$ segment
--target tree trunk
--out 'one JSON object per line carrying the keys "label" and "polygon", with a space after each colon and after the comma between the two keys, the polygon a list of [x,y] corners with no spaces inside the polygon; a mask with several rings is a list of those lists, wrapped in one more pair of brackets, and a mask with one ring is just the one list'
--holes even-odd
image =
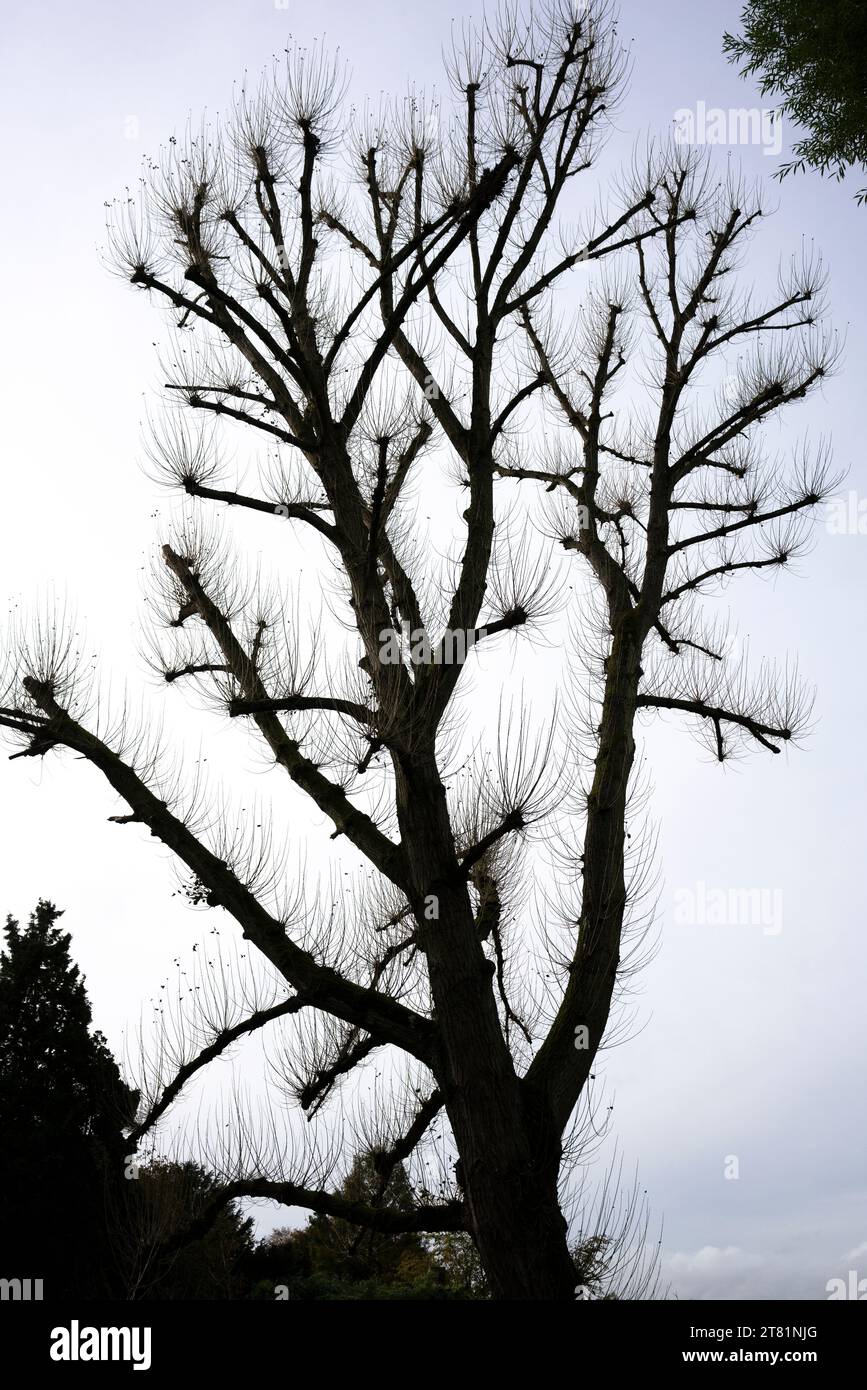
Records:
{"label": "tree trunk", "polygon": [[[551,1139],[550,1126],[538,1124],[530,1115],[502,1031],[492,987],[493,965],[486,957],[475,925],[467,885],[456,856],[443,788],[433,756],[415,757],[401,779],[401,831],[419,904],[416,913],[418,943],[426,954],[434,1008],[442,1042],[435,1069],[459,1154],[459,1172],[469,1224],[495,1299],[574,1299],[575,1275],[567,1244],[567,1225],[559,1207],[557,1185],[560,1157],[559,1138]],[[422,904],[434,901],[438,917],[427,918]]]}

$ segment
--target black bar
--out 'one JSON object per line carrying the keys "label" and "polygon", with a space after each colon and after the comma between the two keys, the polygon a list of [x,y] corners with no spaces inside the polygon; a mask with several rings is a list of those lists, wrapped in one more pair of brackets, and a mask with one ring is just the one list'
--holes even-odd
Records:
{"label": "black bar", "polygon": [[[434,1344],[427,1316],[391,1300],[379,1313],[376,1302],[365,1302],[363,1316],[352,1302],[315,1311],[309,1302],[263,1300],[246,1302],[149,1302],[59,1304],[50,1302],[0,1302],[3,1361],[62,1380],[72,1376],[187,1376],[215,1375],[222,1385],[228,1376],[259,1374],[267,1367],[285,1370],[288,1385],[333,1376],[336,1364],[364,1361],[373,1351],[389,1381],[418,1375],[418,1359],[403,1360],[399,1344],[423,1334],[428,1348],[443,1374],[459,1349],[448,1341],[450,1332],[482,1338],[475,1346],[482,1363],[520,1350],[538,1370],[555,1359],[572,1382],[599,1359],[615,1373],[634,1369],[647,1373],[740,1365],[771,1370],[794,1363],[819,1372],[862,1366],[867,1317],[859,1302],[592,1302],[516,1308],[493,1303],[437,1302]],[[112,1356],[115,1338],[95,1338],[88,1329],[129,1329],[115,1340],[118,1353],[129,1352],[128,1360],[56,1360],[50,1353],[98,1350]],[[134,1371],[132,1357],[149,1363]],[[375,1339],[387,1332],[387,1344]]]}

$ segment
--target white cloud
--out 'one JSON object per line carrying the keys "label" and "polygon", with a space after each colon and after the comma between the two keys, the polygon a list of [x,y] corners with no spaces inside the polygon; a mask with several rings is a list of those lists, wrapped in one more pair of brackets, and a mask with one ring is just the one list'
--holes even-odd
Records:
{"label": "white cloud", "polygon": [[706,1245],[694,1253],[676,1252],[663,1260],[664,1277],[670,1282],[673,1293],[684,1300],[758,1300],[776,1298],[815,1298],[823,1296],[816,1274],[811,1269],[794,1267],[791,1258],[785,1259],[779,1255],[761,1255],[733,1245],[724,1247]]}

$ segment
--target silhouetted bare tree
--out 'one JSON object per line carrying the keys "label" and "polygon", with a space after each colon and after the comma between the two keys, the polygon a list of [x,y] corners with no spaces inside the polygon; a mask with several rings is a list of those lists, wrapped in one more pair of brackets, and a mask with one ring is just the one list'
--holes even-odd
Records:
{"label": "silhouetted bare tree", "polygon": [[[392,1079],[400,1056],[410,1069],[359,1130],[383,1177],[445,1132],[458,1160],[440,1192],[417,1180],[418,1203],[410,1213],[344,1199],[327,1181],[334,1155],[313,1152],[287,1173],[278,1123],[264,1149],[239,1119],[223,1143],[224,1197],[266,1196],[383,1232],[471,1232],[495,1298],[573,1299],[576,1281],[560,1184],[568,1155],[581,1155],[594,1064],[625,967],[634,967],[644,921],[626,908],[648,889],[649,841],[627,829],[638,719],[661,709],[692,721],[721,760],[749,742],[774,753],[803,730],[810,702],[792,673],[733,674],[722,632],[702,627],[697,600],[711,586],[787,565],[803,546],[805,518],[831,487],[826,457],[771,460],[761,450],[761,425],[819,386],[834,361],[833,341],[817,332],[821,281],[815,265],[798,263],[761,305],[735,289],[735,263],[762,213],[753,194],[685,148],[652,149],[617,186],[610,211],[576,216],[572,181],[593,163],[626,71],[608,7],[553,0],[525,18],[508,10],[456,47],[448,70],[455,101],[448,116],[421,95],[362,117],[344,116],[341,74],[323,58],[293,52],[256,93],[243,90],[226,124],[175,144],[110,219],[115,263],[131,283],[164,303],[178,331],[152,454],[163,480],[197,500],[269,515],[283,543],[291,527],[309,533],[304,562],[332,608],[313,633],[304,634],[301,565],[289,560],[293,597],[263,579],[247,582],[219,536],[193,509],[162,548],[161,609],[175,648],[154,658],[168,682],[189,681],[224,714],[246,723],[270,765],[290,777],[366,866],[349,901],[289,874],[272,855],[265,820],[245,838],[232,811],[183,798],[145,739],[99,731],[76,684],[65,637],[49,628],[14,644],[1,717],[31,757],[64,747],[98,767],[129,809],[115,820],[141,823],[186,865],[190,898],[231,914],[271,974],[248,1011],[212,1004],[195,1050],[169,1046],[154,1069],[138,1139],[200,1068],[254,1030],[276,1026],[285,1040],[278,1068],[308,1116],[316,1115],[349,1072],[371,1060]],[[569,653],[562,694],[543,712],[501,708],[496,742],[488,748],[466,701],[469,670],[490,643],[528,636],[568,606],[559,634]],[[240,425],[269,449],[258,492],[233,484],[218,444]],[[415,486],[436,500],[463,489],[466,507],[433,548],[411,503]],[[529,911],[524,846],[532,837],[549,853],[550,886],[540,912]],[[582,304],[573,323],[562,314],[579,291]]]}

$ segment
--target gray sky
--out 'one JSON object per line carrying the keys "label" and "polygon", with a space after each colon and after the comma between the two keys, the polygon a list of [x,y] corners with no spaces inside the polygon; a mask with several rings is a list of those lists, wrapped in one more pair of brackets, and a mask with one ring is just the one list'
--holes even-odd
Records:
{"label": "gray sky", "polygon": [[[633,1037],[605,1060],[606,1103],[615,1103],[613,1132],[628,1169],[637,1163],[655,1223],[664,1220],[665,1271],[680,1296],[824,1298],[827,1280],[852,1268],[867,1276],[867,1124],[863,1117],[864,854],[861,812],[867,761],[862,740],[867,534],[833,534],[820,524],[813,553],[774,584],[744,582],[718,602],[734,615],[754,654],[794,659],[818,688],[815,729],[805,749],[773,758],[759,751],[731,769],[717,767],[673,722],[649,731],[644,742],[660,839],[659,953],[641,977]],[[164,335],[159,312],[107,274],[97,258],[106,201],[136,183],[140,159],[202,110],[220,111],[245,69],[255,74],[292,37],[339,47],[352,66],[352,98],[443,84],[440,54],[452,20],[480,12],[476,4],[413,8],[392,0],[277,7],[269,0],[157,0],[145,7],[50,2],[7,12],[1,95],[7,209],[2,223],[4,454],[0,595],[9,607],[55,591],[75,606],[88,659],[121,690],[148,684],[135,648],[143,572],[171,503],[142,473],[142,420],[160,379],[152,344]],[[106,824],[116,805],[94,771],[65,759],[6,763],[0,805],[0,911],[25,916],[40,894],[62,905],[98,1022],[114,1047],[204,926],[177,898],[168,859],[140,832]],[[852,200],[853,188],[808,175],[779,185],[770,178],[778,159],[754,144],[714,152],[722,170],[730,158],[767,183],[767,199],[780,206],[754,245],[744,278],[773,284],[778,256],[818,245],[830,272],[831,318],[848,341],[841,369],[774,441],[783,450],[803,433],[832,436],[837,464],[850,470],[842,491],[866,496],[862,425],[867,339],[862,248],[867,216]],[[620,35],[632,46],[633,74],[602,169],[629,158],[636,138],[669,130],[678,110],[763,105],[721,56],[722,33],[736,26],[739,5],[624,0]],[[165,716],[183,739],[270,796],[235,736],[187,711],[182,693],[172,691]],[[684,924],[677,905],[719,890],[761,890],[770,915],[749,925]],[[262,528],[240,522],[238,534],[254,551],[269,543]],[[736,1181],[724,1175],[732,1155],[739,1161]],[[151,678],[148,700],[164,699]]]}

